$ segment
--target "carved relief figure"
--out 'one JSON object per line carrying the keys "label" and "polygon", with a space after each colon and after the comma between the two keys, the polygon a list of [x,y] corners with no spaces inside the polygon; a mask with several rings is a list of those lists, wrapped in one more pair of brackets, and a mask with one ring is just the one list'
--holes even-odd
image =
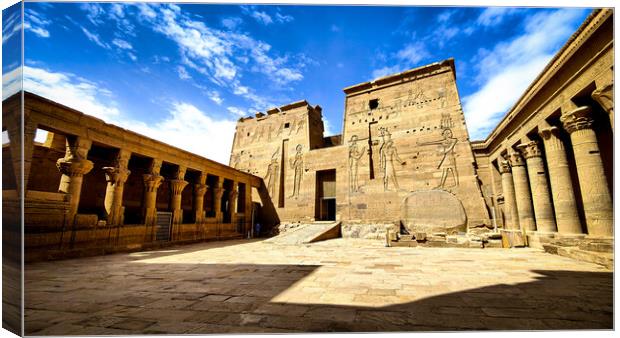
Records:
{"label": "carved relief figure", "polygon": [[241,154],[239,153],[235,154],[233,154],[231,159],[231,163],[233,168],[238,169],[238,166],[240,162],[241,156]]}
{"label": "carved relief figure", "polygon": [[402,165],[406,165],[406,162],[401,160],[399,156],[392,140],[389,132],[385,128],[381,128],[381,136],[383,139],[383,143],[380,148],[380,167],[384,174],[383,182],[385,191],[389,191],[389,183],[391,180],[396,191],[399,187],[396,176],[394,162],[395,160]]}
{"label": "carved relief figure", "polygon": [[358,177],[358,164],[360,159],[365,152],[365,147],[362,147],[360,151],[357,142],[358,138],[356,134],[351,137],[349,148],[349,180],[350,192],[359,192]]}
{"label": "carved relief figure", "polygon": [[279,147],[273,155],[270,163],[268,166],[266,175],[264,179],[267,180],[267,187],[270,195],[273,199],[275,196],[275,188],[278,176],[279,168],[278,155],[279,151]]}
{"label": "carved relief figure", "polygon": [[300,118],[299,122],[298,122],[296,130],[296,134],[298,134],[300,130],[302,130],[305,125],[305,120],[302,116],[302,118]]}
{"label": "carved relief figure", "polygon": [[294,171],[294,178],[293,193],[290,197],[296,198],[299,196],[300,184],[303,173],[303,164],[302,145],[298,144],[296,148],[296,154],[294,159],[290,159],[290,163],[291,167]]}
{"label": "carved relief figure", "polygon": [[438,90],[438,97],[441,101],[441,108],[442,108],[446,107],[447,103],[447,82],[444,82],[442,86]]}
{"label": "carved relief figure", "polygon": [[444,129],[442,133],[443,139],[429,142],[417,143],[419,145],[438,145],[441,147],[440,152],[443,155],[436,169],[442,169],[442,175],[440,183],[435,189],[444,189],[448,174],[451,173],[454,184],[450,186],[453,187],[458,186],[458,175],[456,167],[456,163],[454,153],[454,148],[458,141],[453,135],[451,129]]}

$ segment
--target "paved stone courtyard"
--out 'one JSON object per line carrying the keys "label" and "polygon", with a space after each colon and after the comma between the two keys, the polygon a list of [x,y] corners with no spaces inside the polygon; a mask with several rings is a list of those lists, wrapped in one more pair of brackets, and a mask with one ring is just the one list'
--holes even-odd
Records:
{"label": "paved stone courtyard", "polygon": [[384,248],[380,242],[338,239],[309,245],[285,246],[256,241],[225,241],[174,247],[163,250],[30,264],[26,266],[25,287],[25,316],[26,334],[47,335],[64,335],[190,333],[316,332],[321,331],[394,331],[483,330],[611,329],[613,325],[613,289],[612,272],[599,266],[527,249]]}

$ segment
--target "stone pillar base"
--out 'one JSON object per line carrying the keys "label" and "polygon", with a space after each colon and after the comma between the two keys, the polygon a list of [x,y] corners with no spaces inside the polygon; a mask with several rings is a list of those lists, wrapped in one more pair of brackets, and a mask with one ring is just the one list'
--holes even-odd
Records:
{"label": "stone pillar base", "polygon": [[528,246],[532,248],[543,249],[543,245],[546,244],[551,243],[555,237],[556,233],[554,232],[549,232],[535,231],[533,232],[527,232],[527,238]]}
{"label": "stone pillar base", "polygon": [[505,248],[519,247],[523,247],[527,245],[527,239],[521,230],[509,230],[501,229],[502,239],[502,247]]}

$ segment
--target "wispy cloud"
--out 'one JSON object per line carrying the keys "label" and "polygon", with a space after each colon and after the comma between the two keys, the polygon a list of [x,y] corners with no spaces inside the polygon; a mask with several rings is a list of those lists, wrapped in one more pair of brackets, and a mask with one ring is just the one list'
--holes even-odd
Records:
{"label": "wispy cloud", "polygon": [[[148,124],[131,118],[120,111],[114,99],[115,95],[101,85],[76,76],[70,73],[56,72],[40,68],[25,66],[24,71],[24,89],[105,121],[157,140],[164,140],[169,144],[222,163],[228,163],[236,123],[234,119],[218,118],[204,112],[191,103],[183,102],[172,102],[168,108],[167,115],[159,121],[152,121]],[[194,140],[203,138],[207,134],[213,139],[219,140],[217,146],[207,146]]]}
{"label": "wispy cloud", "polygon": [[50,34],[47,28],[52,22],[42,14],[34,10],[30,9],[26,9],[24,15],[24,29],[32,32],[39,37],[44,38],[49,38]]}
{"label": "wispy cloud", "polygon": [[210,100],[211,100],[217,104],[220,105],[223,101],[222,97],[221,97],[219,92],[215,90],[211,90],[213,91],[209,91],[207,94]]}
{"label": "wispy cloud", "polygon": [[187,80],[192,78],[188,73],[185,67],[179,65],[178,67],[177,65],[177,72],[179,76],[179,78],[183,80]]}
{"label": "wispy cloud", "polygon": [[289,15],[282,14],[280,9],[276,7],[275,11],[268,9],[269,7],[251,5],[249,6],[241,6],[242,12],[247,15],[253,18],[258,22],[264,25],[269,25],[275,23],[285,23],[293,21],[295,18]]}
{"label": "wispy cloud", "polygon": [[386,55],[381,56],[382,62],[388,61],[393,64],[389,66],[384,66],[373,70],[371,75],[374,79],[395,73],[397,73],[416,66],[420,64],[424,60],[428,59],[431,55],[427,49],[424,43],[420,41],[416,41],[405,45],[403,48],[388,56]]}
{"label": "wispy cloud", "polygon": [[132,45],[128,42],[124,40],[116,38],[112,41],[112,45],[113,44],[119,48],[123,49],[127,49],[129,50],[133,49]]}
{"label": "wispy cloud", "polygon": [[571,34],[576,23],[583,14],[582,10],[559,10],[542,12],[527,18],[522,33],[509,41],[501,42],[494,46],[491,51],[482,50],[471,63],[476,64],[478,73],[475,80],[481,84],[478,90],[462,99],[467,123],[472,139],[479,139],[484,138],[542,70],[552,57],[556,50]]}
{"label": "wispy cloud", "polygon": [[101,40],[98,34],[90,32],[89,30],[84,27],[81,27],[81,29],[88,39],[104,49],[111,49],[110,45],[102,41]]}
{"label": "wispy cloud", "polygon": [[230,30],[234,30],[238,27],[243,23],[243,19],[242,19],[238,17],[228,17],[223,19],[222,18],[221,24],[226,28]]}
{"label": "wispy cloud", "polygon": [[238,107],[230,106],[231,107],[227,107],[227,110],[234,115],[238,117],[243,117],[249,114],[244,110]]}
{"label": "wispy cloud", "polygon": [[477,24],[484,27],[490,27],[498,25],[502,23],[504,19],[521,11],[517,8],[501,7],[489,7],[482,11],[482,12],[478,17],[476,21]]}
{"label": "wispy cloud", "polygon": [[2,37],[2,42],[3,44],[14,36],[21,31],[22,26],[21,23],[21,14],[19,11],[15,11],[6,18],[7,19],[3,18]]}

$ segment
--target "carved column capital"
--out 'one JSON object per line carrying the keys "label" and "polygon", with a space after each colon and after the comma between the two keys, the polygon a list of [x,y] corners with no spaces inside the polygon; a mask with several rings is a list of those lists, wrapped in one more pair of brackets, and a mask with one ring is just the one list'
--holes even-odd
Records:
{"label": "carved column capital", "polygon": [[526,165],[525,164],[525,162],[523,158],[519,152],[513,151],[508,154],[508,156],[511,167],[522,166]]}
{"label": "carved column capital", "polygon": [[518,145],[517,147],[521,152],[525,158],[526,159],[537,157],[541,157],[542,153],[537,141],[531,141],[526,143]]}
{"label": "carved column capital", "polygon": [[78,160],[86,160],[88,152],[92,145],[92,141],[88,139],[81,137],[72,137],[68,136],[66,139],[66,150],[64,159],[67,161]]}
{"label": "carved column capital", "polygon": [[84,159],[67,159],[66,157],[57,160],[56,166],[62,174],[72,177],[80,177],[86,174],[91,171],[94,165],[92,161]]}
{"label": "carved column capital", "polygon": [[550,126],[550,127],[539,129],[538,133],[544,140],[548,140],[554,138],[558,138],[560,134],[560,131],[558,127],[554,126]]}
{"label": "carved column capital", "polygon": [[511,172],[511,168],[510,164],[508,160],[504,160],[499,162],[499,168],[500,174],[510,173]]}
{"label": "carved column capital", "polygon": [[567,132],[572,133],[579,130],[588,129],[592,129],[593,120],[591,116],[591,108],[588,106],[582,106],[561,115],[560,120],[562,123],[564,128]]}
{"label": "carved column capital", "polygon": [[217,200],[220,200],[222,197],[224,192],[224,188],[220,186],[216,186],[218,187],[214,188],[215,195]]}
{"label": "carved column capital", "polygon": [[594,90],[591,96],[594,100],[598,102],[607,112],[613,111],[613,92],[614,84],[612,79],[612,81],[601,86]]}
{"label": "carved column capital", "polygon": [[175,179],[169,181],[171,189],[173,195],[181,195],[183,189],[187,186],[188,182],[183,180]]}
{"label": "carved column capital", "polygon": [[154,192],[158,189],[161,184],[163,180],[163,176],[151,174],[144,174],[143,177],[144,182],[146,190],[146,192]]}
{"label": "carved column capital", "polygon": [[196,196],[204,196],[204,195],[209,187],[205,184],[195,184],[194,187],[194,192]]}

